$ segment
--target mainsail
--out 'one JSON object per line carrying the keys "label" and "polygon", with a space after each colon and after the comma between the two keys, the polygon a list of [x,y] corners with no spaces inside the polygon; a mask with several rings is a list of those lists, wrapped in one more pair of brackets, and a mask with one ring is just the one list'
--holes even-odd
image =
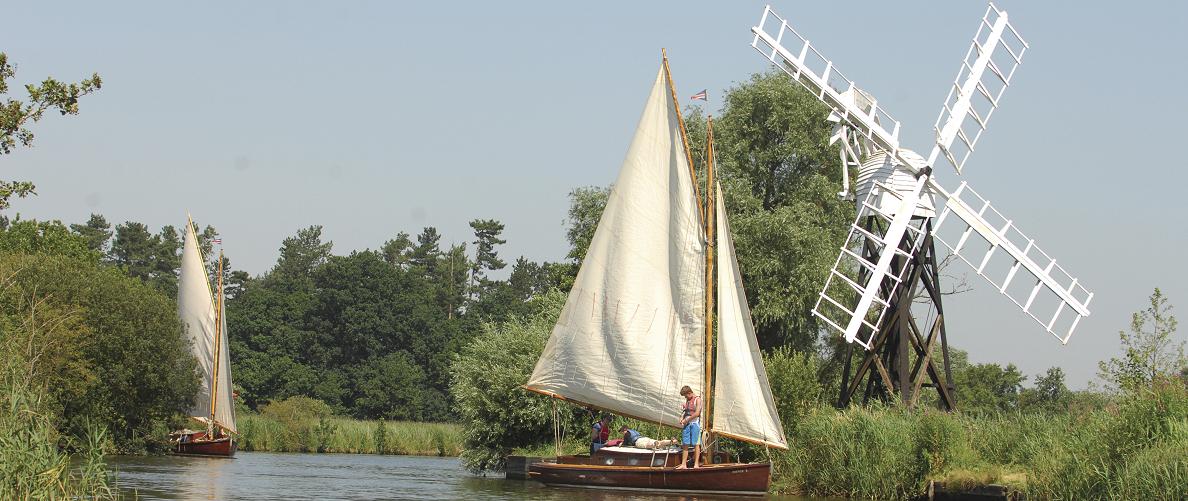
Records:
{"label": "mainsail", "polygon": [[730,437],[784,449],[788,447],[766,374],[762,355],[759,348],[743,286],[725,210],[721,188],[716,186],[716,214],[718,259],[716,263],[718,331],[716,350],[715,385],[712,428],[714,432]]}
{"label": "mainsail", "polygon": [[[207,276],[203,258],[197,244],[197,238],[191,222],[187,222],[183,245],[179,280],[178,313],[183,322],[186,335],[190,342],[192,351],[199,364],[199,369],[202,376],[200,389],[189,412],[191,416],[206,422],[212,417],[212,404],[215,423],[225,429],[236,432],[232,398],[225,315],[216,315],[216,304]],[[220,322],[218,346],[216,351],[216,322]],[[216,391],[212,400],[212,383],[217,379]],[[213,377],[218,359],[218,378]]]}
{"label": "mainsail", "polygon": [[558,322],[525,388],[656,423],[673,425],[680,419],[680,388],[687,384],[700,393],[705,363],[704,343],[705,243],[694,181],[685,153],[678,112],[670,94],[667,72],[662,67],[655,81],[622,168]]}

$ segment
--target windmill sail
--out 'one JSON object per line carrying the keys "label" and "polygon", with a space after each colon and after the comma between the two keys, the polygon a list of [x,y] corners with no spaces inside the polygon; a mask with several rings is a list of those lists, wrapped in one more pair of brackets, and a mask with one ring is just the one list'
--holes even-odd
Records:
{"label": "windmill sail", "polygon": [[[221,316],[216,316],[215,300],[210,288],[202,256],[192,224],[188,222],[183,245],[179,280],[178,311],[201,373],[200,388],[188,415],[203,421],[209,420],[213,413],[216,424],[233,432],[237,431],[234,420],[229,363],[226,337],[225,318],[221,319],[219,350],[216,355],[216,323]],[[212,401],[212,389],[217,358],[218,364],[217,390]]]}
{"label": "windmill sail", "polygon": [[620,172],[560,318],[525,388],[625,415],[672,426],[679,420],[680,388],[687,384],[699,391],[705,365],[704,342],[705,245],[694,181],[684,152],[678,112],[670,94],[667,74],[662,67],[655,81]]}
{"label": "windmill sail", "polygon": [[730,232],[720,187],[718,187],[716,197],[717,247],[719,251],[717,264],[718,296],[717,304],[718,334],[716,351],[717,363],[715,374],[715,402],[713,408],[713,431],[729,437],[783,449],[788,448],[782,425],[773,398],[752,322]]}

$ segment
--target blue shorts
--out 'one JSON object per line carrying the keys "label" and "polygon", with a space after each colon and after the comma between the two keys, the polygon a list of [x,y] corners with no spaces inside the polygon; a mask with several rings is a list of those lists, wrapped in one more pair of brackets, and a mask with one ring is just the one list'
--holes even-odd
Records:
{"label": "blue shorts", "polygon": [[682,445],[696,445],[700,444],[700,425],[696,422],[686,424],[682,431]]}

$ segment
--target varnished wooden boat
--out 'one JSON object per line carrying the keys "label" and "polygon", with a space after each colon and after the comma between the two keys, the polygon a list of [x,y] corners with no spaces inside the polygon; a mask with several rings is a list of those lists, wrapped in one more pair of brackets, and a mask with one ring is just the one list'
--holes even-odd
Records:
{"label": "varnished wooden boat", "polygon": [[231,436],[225,436],[208,439],[205,431],[194,431],[190,432],[180,432],[175,435],[173,454],[220,457],[232,458],[237,450],[237,445]]}
{"label": "varnished wooden boat", "polygon": [[628,448],[612,447],[601,449],[593,455],[561,456],[553,462],[535,463],[529,467],[529,477],[548,486],[649,491],[677,493],[724,494],[733,495],[764,495],[770,484],[770,463],[720,463],[705,465],[695,469],[678,469],[681,453],[675,449],[656,451]]}

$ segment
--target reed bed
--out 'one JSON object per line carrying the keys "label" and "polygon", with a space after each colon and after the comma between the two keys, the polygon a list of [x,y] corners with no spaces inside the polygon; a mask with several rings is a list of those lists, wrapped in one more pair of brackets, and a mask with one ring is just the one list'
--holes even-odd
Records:
{"label": "reed bed", "polygon": [[244,414],[238,420],[240,449],[247,451],[342,453],[359,454],[383,454],[445,456],[458,456],[461,452],[461,426],[456,424],[397,421],[390,422],[352,419],[340,417],[316,418],[283,421],[259,414]]}
{"label": "reed bed", "polygon": [[[1188,494],[1188,389],[1177,382],[1126,397],[1105,408],[1076,414],[1006,414],[977,416],[933,411],[910,411],[894,407],[854,408],[840,411],[826,406],[813,408],[791,427],[789,451],[772,453],[774,489],[778,492],[874,499],[905,499],[923,494],[930,480],[961,488],[999,483],[1032,499],[1184,499]],[[753,456],[767,455],[764,451],[750,449]]]}
{"label": "reed bed", "polygon": [[106,429],[96,425],[89,425],[85,436],[80,439],[62,434],[55,428],[55,415],[45,406],[43,393],[31,387],[13,367],[17,364],[10,358],[1,368],[3,376],[0,380],[0,499],[78,499],[115,500],[121,498],[109,473],[104,457],[104,452],[110,442]]}

